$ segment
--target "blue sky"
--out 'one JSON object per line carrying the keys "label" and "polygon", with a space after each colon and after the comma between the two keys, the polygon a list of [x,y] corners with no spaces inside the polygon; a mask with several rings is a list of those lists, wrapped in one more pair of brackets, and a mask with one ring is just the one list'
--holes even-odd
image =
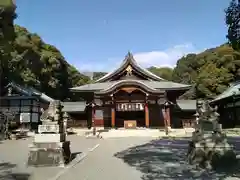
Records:
{"label": "blue sky", "polygon": [[56,46],[62,53],[68,62],[82,71],[109,71],[116,67],[124,58],[129,50],[134,54],[136,60],[143,66],[147,67],[151,65],[160,66],[171,66],[175,65],[177,59],[183,55],[192,52],[199,52],[205,49],[219,45],[226,42],[226,36],[227,30],[224,21],[224,10],[228,5],[231,0],[101,0],[17,0],[17,11],[18,17],[14,23],[24,26],[30,31],[39,34],[45,42]]}

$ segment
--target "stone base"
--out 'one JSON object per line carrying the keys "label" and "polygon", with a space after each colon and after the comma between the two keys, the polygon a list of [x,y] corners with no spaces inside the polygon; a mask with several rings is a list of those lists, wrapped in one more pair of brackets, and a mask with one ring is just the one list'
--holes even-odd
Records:
{"label": "stone base", "polygon": [[70,141],[64,141],[66,142],[62,142],[56,143],[57,142],[49,143],[33,143],[31,147],[30,146],[30,151],[28,157],[28,165],[31,166],[58,166],[62,167],[71,160]]}
{"label": "stone base", "polygon": [[199,166],[199,167],[211,169],[225,168],[229,168],[233,166],[237,163],[236,155],[233,150],[233,147],[228,143],[225,135],[221,133],[205,134],[196,133],[198,134],[193,133],[193,140],[189,142],[188,160],[190,164]]}

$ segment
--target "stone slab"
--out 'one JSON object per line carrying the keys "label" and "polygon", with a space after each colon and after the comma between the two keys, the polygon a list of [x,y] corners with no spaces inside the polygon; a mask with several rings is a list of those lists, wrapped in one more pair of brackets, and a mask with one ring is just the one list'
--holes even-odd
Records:
{"label": "stone slab", "polygon": [[45,124],[43,125],[39,125],[38,128],[38,133],[59,133],[59,125],[57,124]]}
{"label": "stone slab", "polygon": [[63,152],[62,148],[51,149],[35,148],[30,148],[28,160],[28,165],[31,166],[64,166],[64,161]]}
{"label": "stone slab", "polygon": [[42,120],[41,123],[42,121],[42,125],[54,124],[57,125],[59,123],[57,121],[47,120]]}
{"label": "stone slab", "polygon": [[60,142],[55,143],[57,142],[53,143],[52,142],[50,143],[36,143],[30,144],[32,145],[28,147],[33,148],[35,147],[36,148],[51,149],[61,148],[62,147],[62,143],[61,142],[59,143]]}
{"label": "stone slab", "polygon": [[59,166],[63,167],[65,164],[70,162],[71,158],[70,141],[66,141],[62,143],[34,143],[30,148],[29,154],[28,157],[28,166]]}
{"label": "stone slab", "polygon": [[34,142],[37,143],[46,143],[50,142],[48,143],[55,142],[60,142],[61,140],[61,135],[59,134],[35,134],[34,138]]}

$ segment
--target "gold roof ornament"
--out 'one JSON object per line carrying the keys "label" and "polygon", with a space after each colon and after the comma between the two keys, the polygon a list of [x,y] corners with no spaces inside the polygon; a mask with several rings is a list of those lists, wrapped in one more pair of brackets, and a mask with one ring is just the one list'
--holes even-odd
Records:
{"label": "gold roof ornament", "polygon": [[131,66],[132,65],[128,65],[126,69],[128,77],[129,76],[133,75],[132,74],[132,70],[133,70]]}

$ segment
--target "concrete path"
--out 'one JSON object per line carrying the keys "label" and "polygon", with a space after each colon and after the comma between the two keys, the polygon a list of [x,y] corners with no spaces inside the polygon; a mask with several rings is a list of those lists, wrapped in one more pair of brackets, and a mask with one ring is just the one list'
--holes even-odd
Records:
{"label": "concrete path", "polygon": [[[127,138],[112,138],[101,141],[99,146],[93,152],[89,153],[87,157],[75,166],[58,178],[58,180],[74,180],[77,178],[83,180],[96,180],[100,179],[107,180],[156,180],[169,179],[176,180],[174,179],[183,180],[187,179],[206,180],[224,179],[228,180],[233,179],[239,179],[240,175],[240,171],[239,170],[232,172],[219,172],[200,170],[188,165],[186,161],[186,157],[188,146],[188,139],[182,140],[157,140],[153,138],[142,137],[138,138],[134,137],[129,137]],[[237,152],[240,152],[240,147],[238,143],[239,140],[233,139],[229,139],[236,147]]]}
{"label": "concrete path", "polygon": [[[207,179],[223,179],[240,178],[240,169],[238,166],[235,172],[223,172],[217,173],[213,171],[209,172],[202,170],[196,169],[186,163],[186,156],[188,145],[188,139],[177,139],[173,140],[152,138],[148,137],[131,137],[119,138],[97,139],[87,139],[76,135],[68,137],[72,144],[71,148],[73,153],[82,152],[70,165],[64,168],[56,168],[52,167],[44,168],[38,168],[26,167],[28,149],[28,145],[31,141],[31,139],[26,140],[6,141],[0,144],[0,179],[13,180],[87,180],[97,180],[101,179],[106,180],[140,180],[177,179],[181,180],[190,179]],[[240,155],[240,138],[229,138],[229,142],[234,144],[236,150]]]}
{"label": "concrete path", "polygon": [[116,139],[110,139],[101,141],[99,147],[92,152],[87,155],[89,156],[72,168],[59,178],[58,180],[74,180],[78,179],[85,180],[100,180],[98,179],[107,180],[141,180],[142,172],[138,170],[134,167],[132,167],[127,164],[122,160],[116,157],[115,158],[115,154],[126,149],[131,148],[129,147],[140,145],[149,142],[153,138],[127,138],[129,139],[121,138]]}
{"label": "concrete path", "polygon": [[[45,180],[53,178],[58,174],[66,168],[52,167],[40,167],[36,168],[32,167],[27,167],[28,151],[28,145],[32,142],[32,138],[24,140],[17,140],[5,141],[0,143],[0,179],[13,180]],[[78,158],[74,159],[72,163],[74,164],[79,159],[89,152],[99,143],[100,139],[86,139],[86,138],[73,135],[66,138],[71,141],[71,149],[72,153],[76,154]]]}

